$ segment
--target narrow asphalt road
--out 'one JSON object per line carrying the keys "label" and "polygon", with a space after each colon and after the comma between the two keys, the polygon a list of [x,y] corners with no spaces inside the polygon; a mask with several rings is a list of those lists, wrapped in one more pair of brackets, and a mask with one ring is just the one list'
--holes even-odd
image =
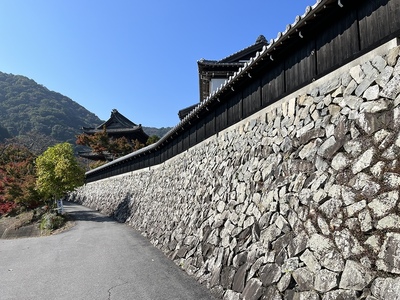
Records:
{"label": "narrow asphalt road", "polygon": [[168,300],[213,299],[207,290],[184,272],[136,231],[126,225],[118,223],[94,211],[79,205],[65,202],[66,211],[76,220],[76,226],[67,231],[53,236],[10,240],[0,240],[0,299],[35,300],[119,300],[123,299],[136,300]]}

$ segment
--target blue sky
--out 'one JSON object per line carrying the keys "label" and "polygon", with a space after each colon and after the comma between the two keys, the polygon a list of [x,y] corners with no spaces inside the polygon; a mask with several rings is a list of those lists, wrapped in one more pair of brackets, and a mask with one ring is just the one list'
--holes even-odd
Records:
{"label": "blue sky", "polygon": [[159,127],[174,126],[179,123],[177,111],[199,101],[199,94],[197,62],[202,58],[219,60],[253,44],[261,33],[269,40],[276,37],[279,31],[284,31],[287,24],[294,22],[296,15],[304,14],[306,7],[315,4],[316,0],[207,0],[199,1],[177,0],[111,0],[0,0],[0,71],[28,77],[43,85],[72,99],[105,121],[114,108],[133,121],[144,126]]}

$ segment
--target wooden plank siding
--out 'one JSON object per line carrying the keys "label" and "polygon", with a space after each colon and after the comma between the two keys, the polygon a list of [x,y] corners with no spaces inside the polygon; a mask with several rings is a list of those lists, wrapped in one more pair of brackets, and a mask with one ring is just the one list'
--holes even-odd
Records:
{"label": "wooden plank siding", "polygon": [[197,143],[197,128],[196,124],[195,124],[190,127],[190,136],[189,143],[190,147],[195,146]]}
{"label": "wooden plank siding", "polygon": [[373,45],[392,33],[397,31],[400,29],[399,12],[400,0],[393,0],[388,3],[388,0],[381,1],[377,0],[368,0],[363,3],[358,12],[359,14],[359,20],[360,42],[361,49],[367,48]]}
{"label": "wooden plank siding", "polygon": [[183,149],[185,149],[185,150],[189,148],[190,148],[190,132],[187,130],[185,131],[181,134],[182,136]]}
{"label": "wooden plank siding", "polygon": [[[339,67],[342,63],[356,54],[360,49],[358,34],[358,28],[357,11],[350,11],[345,16],[341,17],[339,22],[335,22],[335,16],[330,16],[329,21],[331,24],[325,31],[320,34],[316,40],[316,51],[317,66],[316,70],[317,74],[324,74],[333,69]],[[338,49],[340,49],[340,55],[337,54]]]}
{"label": "wooden plank siding", "polygon": [[216,121],[215,112],[216,111],[212,110],[206,115],[205,120],[205,139],[206,139],[212,136],[216,133]]}
{"label": "wooden plank siding", "polygon": [[265,107],[271,104],[276,100],[285,93],[285,79],[284,62],[282,62],[273,66],[273,68],[269,69],[269,72],[266,72],[261,81],[261,87],[262,107]]}
{"label": "wooden plank siding", "polygon": [[178,139],[174,139],[173,141],[172,148],[172,157],[176,156],[178,153],[178,144],[179,140]]}
{"label": "wooden plank siding", "polygon": [[166,159],[169,159],[173,157],[174,156],[173,152],[174,148],[174,143],[171,141],[168,145],[168,151],[167,149],[168,154],[167,156],[168,158]]}
{"label": "wooden plank siding", "polygon": [[155,153],[155,160],[154,158],[155,165],[161,164],[162,163],[161,156],[161,152],[158,148]]}
{"label": "wooden plank siding", "polygon": [[310,82],[316,77],[315,54],[315,41],[307,39],[307,42],[301,47],[297,49],[286,59],[285,68],[285,91],[290,91],[294,90],[300,86],[305,82]]}
{"label": "wooden plank siding", "polygon": [[231,96],[227,102],[227,125],[228,127],[242,120],[242,94],[237,92]]}
{"label": "wooden plank siding", "polygon": [[398,32],[399,34],[400,28],[400,0],[395,0],[388,2],[387,7],[388,5],[388,20],[387,18],[390,28],[390,33],[394,33],[399,37]]}
{"label": "wooden plank siding", "polygon": [[215,128],[216,132],[219,132],[228,127],[227,116],[227,103],[223,103],[219,102],[217,107],[215,109]]}
{"label": "wooden plank siding", "polygon": [[248,86],[243,89],[243,106],[242,104],[243,110],[243,118],[245,118],[260,110],[262,107],[262,100],[261,89],[262,91],[260,79],[256,79],[251,82]]}
{"label": "wooden plank siding", "polygon": [[179,154],[183,152],[184,150],[183,140],[183,136],[182,134],[178,136],[177,139],[178,140],[177,147],[177,154]]}
{"label": "wooden plank siding", "polygon": [[87,175],[87,182],[93,181],[130,171],[159,164],[186,150],[280,99],[286,95],[322,76],[349,61],[394,37],[400,37],[400,0],[373,0],[355,1],[342,0],[344,7],[340,7],[335,3],[331,2],[330,11],[321,18],[310,19],[310,26],[289,41],[287,46],[277,46],[277,52],[268,53],[254,72],[250,72],[251,76],[242,78],[234,88],[225,92],[209,106],[191,117],[190,121],[183,124],[174,134],[156,148],[138,156],[131,157],[124,162],[107,166]]}
{"label": "wooden plank siding", "polygon": [[200,118],[197,124],[196,137],[196,144],[204,140],[205,138],[205,118]]}

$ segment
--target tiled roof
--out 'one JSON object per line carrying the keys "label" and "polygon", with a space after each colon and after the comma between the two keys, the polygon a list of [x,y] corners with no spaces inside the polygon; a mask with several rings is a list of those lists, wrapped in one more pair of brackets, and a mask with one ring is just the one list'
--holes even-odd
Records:
{"label": "tiled roof", "polygon": [[244,65],[244,62],[238,62],[224,63],[219,62],[221,61],[212,60],[208,60],[202,59],[198,61],[198,65],[207,66],[239,66],[239,67]]}
{"label": "tiled roof", "polygon": [[254,44],[250,46],[240,50],[235,53],[228,56],[218,61],[221,63],[226,63],[236,59],[238,56],[242,56],[246,53],[250,53],[256,50],[258,50],[262,48],[263,46],[269,44],[263,35],[260,35]]}
{"label": "tiled roof", "polygon": [[148,135],[144,132],[142,126],[134,123],[121,114],[115,109],[113,109],[110,118],[105,122],[96,127],[83,127],[83,133],[91,135],[103,131],[105,126],[108,135],[115,136],[124,136],[129,140],[138,139],[141,143],[145,143],[148,139]]}
{"label": "tiled roof", "polygon": [[[104,125],[107,129],[107,131],[119,129],[140,129],[142,125],[137,125],[121,114],[115,109],[113,109],[111,113],[111,115],[109,119],[96,127],[95,128],[91,127],[84,127],[82,128],[86,131],[96,131],[103,130]],[[109,126],[113,126],[115,128],[110,128]]]}
{"label": "tiled roof", "polygon": [[192,110],[196,107],[196,104],[193,105],[188,107],[187,107],[183,109],[179,110],[178,115],[180,119],[182,119]]}
{"label": "tiled roof", "polygon": [[198,61],[198,65],[205,65],[203,66],[217,64],[220,66],[222,65],[231,66],[229,65],[236,66],[236,65],[240,66],[244,64],[243,62],[238,62],[237,60],[244,56],[248,55],[256,51],[260,50],[264,46],[268,44],[268,43],[264,36],[260,35],[257,39],[255,43],[250,46],[240,50],[220,60],[211,60],[201,59]]}
{"label": "tiled roof", "polygon": [[[107,128],[107,133],[132,133],[137,131],[141,129],[141,125],[130,128]],[[85,132],[89,133],[93,133],[100,132],[104,129],[96,128],[87,128],[86,127]]]}
{"label": "tiled roof", "polygon": [[139,126],[131,121],[120,113],[115,109],[113,109],[111,113],[110,119],[105,122],[97,127],[98,129],[102,129],[104,125],[105,126],[106,126],[114,122],[118,122],[122,127],[130,128],[139,127]]}

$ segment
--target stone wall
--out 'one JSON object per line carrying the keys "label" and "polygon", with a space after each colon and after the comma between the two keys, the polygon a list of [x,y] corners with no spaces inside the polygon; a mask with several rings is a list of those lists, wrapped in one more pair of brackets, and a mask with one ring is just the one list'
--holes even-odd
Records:
{"label": "stone wall", "polygon": [[71,195],[71,199],[110,215],[142,232],[149,240],[191,275],[210,289],[218,299],[324,299],[400,299],[400,203],[399,198],[400,176],[400,70],[399,47],[395,47],[377,54],[370,54],[257,114],[158,166],[88,184]]}

